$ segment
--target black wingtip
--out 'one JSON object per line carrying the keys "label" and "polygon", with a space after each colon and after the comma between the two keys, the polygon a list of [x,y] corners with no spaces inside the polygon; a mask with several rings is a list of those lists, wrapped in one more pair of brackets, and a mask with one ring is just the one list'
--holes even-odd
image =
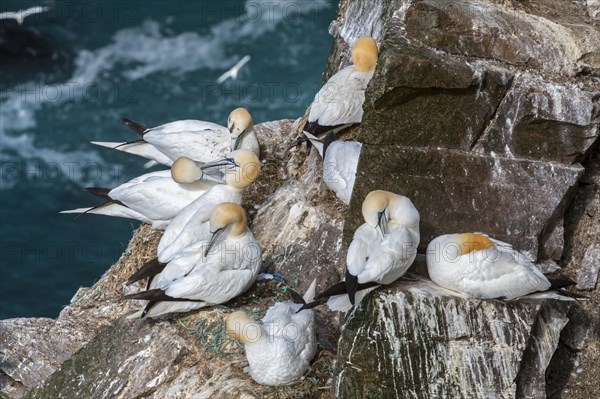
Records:
{"label": "black wingtip", "polygon": [[576,300],[588,300],[591,298],[589,297],[584,295],[578,294],[568,291],[564,289],[558,289],[557,292],[561,295],[572,298]]}
{"label": "black wingtip", "polygon": [[140,123],[124,118],[120,121],[141,137],[143,137],[148,128],[146,125]]}
{"label": "black wingtip", "polygon": [[346,289],[345,282],[341,282],[336,284],[330,287],[321,293],[316,295],[315,298],[316,300],[320,299],[324,299],[328,298],[332,296],[345,294],[347,293]]}
{"label": "black wingtip", "polygon": [[312,302],[306,303],[295,312],[298,313],[304,310],[312,309],[325,303],[327,299],[328,298],[323,298],[320,300],[316,300]]}
{"label": "black wingtip", "polygon": [[293,303],[297,304],[301,304],[305,305],[306,303],[303,298],[299,293],[294,290],[289,290],[290,294],[292,298]]}
{"label": "black wingtip", "polygon": [[86,192],[90,193],[103,199],[110,201],[113,199],[109,196],[109,192],[112,190],[108,188],[94,187],[90,187],[88,188],[83,188],[82,190]]}
{"label": "black wingtip", "polygon": [[162,263],[158,261],[158,258],[155,258],[145,263],[140,269],[139,269],[133,274],[129,277],[126,283],[128,286],[142,279],[146,278],[150,278],[154,276],[163,271],[166,266],[166,263]]}
{"label": "black wingtip", "polygon": [[347,293],[350,301],[353,306],[355,305],[355,295],[358,289],[358,277],[353,275],[347,270],[346,272],[345,283]]}
{"label": "black wingtip", "polygon": [[551,284],[549,290],[559,290],[559,289],[575,285],[578,283],[568,278],[560,277],[557,278],[548,278],[548,279]]}
{"label": "black wingtip", "polygon": [[154,301],[159,301],[163,300],[167,301],[169,300],[173,300],[174,298],[168,296],[163,290],[159,289],[150,290],[129,294],[124,296],[125,299],[143,300]]}
{"label": "black wingtip", "polygon": [[333,131],[329,131],[325,136],[322,141],[323,145],[323,159],[325,159],[325,156],[328,148],[330,144],[336,141],[336,137]]}
{"label": "black wingtip", "polygon": [[157,302],[155,301],[151,301],[147,303],[147,304],[144,308],[141,314],[140,319],[142,319],[146,316],[148,312]]}
{"label": "black wingtip", "polygon": [[114,149],[118,149],[121,147],[128,145],[140,143],[145,143],[145,140],[141,139],[140,140],[136,140],[122,143],[113,148]]}

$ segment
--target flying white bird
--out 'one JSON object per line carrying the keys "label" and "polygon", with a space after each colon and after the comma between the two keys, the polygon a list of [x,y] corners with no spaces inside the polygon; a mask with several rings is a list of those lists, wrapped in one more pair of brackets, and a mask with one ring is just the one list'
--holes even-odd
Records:
{"label": "flying white bird", "polygon": [[[162,270],[167,263],[196,243],[199,237],[204,237],[208,233],[210,215],[216,206],[226,202],[240,204],[244,190],[254,182],[258,176],[261,165],[257,157],[252,152],[245,150],[239,150],[232,153],[229,158],[210,164],[211,167],[220,166],[222,176],[216,176],[226,183],[216,185],[191,203],[171,220],[160,240],[157,250],[157,258],[146,263],[133,275],[129,279],[127,283],[129,284],[147,277],[151,278]],[[174,165],[178,165],[177,172],[173,174],[173,179],[179,183],[188,184],[196,182],[203,174],[202,167],[205,167],[187,158],[180,158]]]}
{"label": "flying white bird", "polygon": [[176,259],[168,264],[161,273],[156,276],[150,290],[125,296],[129,299],[149,300],[145,308],[128,317],[154,317],[171,312],[186,312],[208,306],[224,303],[241,294],[251,287],[255,280],[262,264],[260,247],[247,225],[246,212],[236,203],[223,203],[215,207],[210,216],[210,240],[197,248],[195,253],[182,253],[183,261]]}
{"label": "flying white bird", "polygon": [[[246,355],[249,365],[243,370],[249,373],[253,380],[260,384],[275,386],[293,383],[302,377],[308,370],[317,349],[313,311],[309,309],[296,313],[302,305],[290,302],[279,302],[270,307],[267,311],[261,323],[254,320],[245,313],[239,311],[231,313],[226,319],[227,332],[231,337],[240,341],[244,344]],[[312,301],[314,297],[316,281],[314,281],[301,299],[303,303]]]}
{"label": "flying white bird", "polygon": [[[331,287],[316,297],[317,301],[328,297],[327,305],[331,310],[348,311],[355,303],[359,303],[369,292],[381,285],[390,284],[405,274],[414,261],[420,237],[419,228],[419,213],[411,201],[406,197],[385,191],[377,190],[369,193],[362,204],[362,212],[365,223],[356,230],[348,251],[346,262],[346,273],[345,280]],[[303,308],[312,307],[320,303],[316,301]]]}
{"label": "flying white bird", "polygon": [[130,142],[91,142],[94,144],[115,149],[147,158],[161,164],[169,166],[177,159],[181,157],[186,157],[199,162],[210,162],[224,157],[232,151],[239,149],[247,149],[259,155],[259,143],[255,133],[253,121],[249,112],[243,108],[237,108],[231,112],[228,118],[227,128],[214,123],[196,120],[183,120],[167,123],[154,128],[149,128],[145,125],[126,119],[122,120],[124,124],[141,136],[141,140]]}
{"label": "flying white bird", "polygon": [[68,210],[60,213],[77,213],[82,214],[86,213],[135,219],[152,225],[153,229],[164,229],[176,215],[189,205],[196,199],[207,192],[215,184],[224,181],[215,174],[221,174],[222,164],[207,163],[203,164],[200,177],[209,181],[196,181],[185,184],[181,184],[173,180],[172,175],[176,176],[186,172],[184,163],[174,163],[171,170],[152,172],[133,179],[113,189],[103,188],[89,188],[85,190],[106,200],[104,204],[93,207]]}
{"label": "flying white bird", "polygon": [[[523,255],[512,248],[510,244],[490,238],[486,234],[476,233],[442,235],[432,240],[428,246],[426,256],[428,271],[431,280],[441,287],[477,298],[490,298],[511,300],[530,294],[564,287],[572,282],[565,280],[550,280],[530,261]],[[557,294],[551,298],[572,300],[573,298]]]}
{"label": "flying white bird", "polygon": [[24,10],[20,10],[15,12],[4,12],[0,13],[0,19],[15,19],[18,24],[23,24],[25,18],[33,15],[49,11],[54,7],[52,6],[35,6]]}
{"label": "flying white bird", "polygon": [[[373,76],[377,62],[378,50],[375,40],[370,37],[361,37],[354,42],[352,49],[352,60],[353,64],[337,72],[328,81],[319,91],[314,98],[307,121],[303,128],[303,132],[307,132],[321,139],[328,132],[336,133],[345,128],[362,121],[363,113],[363,105],[367,86]],[[302,134],[293,146],[298,146],[307,139]],[[310,152],[310,140],[307,144]]]}
{"label": "flying white bird", "polygon": [[221,84],[230,78],[234,80],[238,78],[237,77],[241,68],[252,59],[251,58],[248,54],[240,60],[229,70],[222,74],[217,80],[217,84]]}

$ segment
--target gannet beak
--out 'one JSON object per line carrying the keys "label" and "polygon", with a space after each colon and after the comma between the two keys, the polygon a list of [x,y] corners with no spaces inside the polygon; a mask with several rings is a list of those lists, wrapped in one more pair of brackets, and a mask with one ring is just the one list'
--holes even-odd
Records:
{"label": "gannet beak", "polygon": [[383,237],[388,234],[387,223],[387,217],[384,210],[378,213],[378,223],[377,227],[378,227]]}
{"label": "gannet beak", "polygon": [[225,176],[228,171],[235,170],[238,166],[233,158],[225,158],[213,162],[205,163],[201,164],[200,168],[203,173],[203,179],[219,183],[225,183]]}
{"label": "gannet beak", "polygon": [[212,233],[211,238],[208,244],[204,253],[205,258],[206,257],[211,249],[212,248],[216,245],[222,241],[223,234],[225,230],[225,228],[221,228]]}
{"label": "gannet beak", "polygon": [[232,151],[238,150],[242,138],[248,131],[249,130],[245,130],[239,134],[235,139]]}

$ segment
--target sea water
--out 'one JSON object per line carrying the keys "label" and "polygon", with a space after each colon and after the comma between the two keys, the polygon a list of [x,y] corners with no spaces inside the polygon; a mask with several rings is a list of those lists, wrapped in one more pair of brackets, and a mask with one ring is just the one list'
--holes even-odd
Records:
{"label": "sea water", "polygon": [[[42,316],[55,317],[79,287],[91,285],[120,257],[138,222],[87,214],[75,220],[73,215],[58,214],[60,210],[96,205],[102,201],[82,191],[82,187],[113,187],[145,172],[143,159],[91,145],[90,140],[113,141],[135,140],[136,136],[118,121],[125,117],[153,126],[178,119],[199,119],[225,124],[229,112],[240,105],[249,109],[256,122],[301,117],[319,87],[332,39],[326,30],[337,13],[335,0],[247,0],[243,1],[141,0],[113,1],[93,0],[58,0],[51,11],[27,18],[22,28],[32,30],[50,50],[49,55],[0,58],[0,318]],[[219,86],[215,84],[217,78],[246,54],[252,57],[237,79]],[[2,1],[0,11],[14,11],[41,3],[37,1]]]}

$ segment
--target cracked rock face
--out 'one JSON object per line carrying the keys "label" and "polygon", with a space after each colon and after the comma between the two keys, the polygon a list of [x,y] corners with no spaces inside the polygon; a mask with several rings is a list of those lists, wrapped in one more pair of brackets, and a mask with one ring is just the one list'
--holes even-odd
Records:
{"label": "cracked rock face", "polygon": [[[556,346],[561,329],[566,323],[565,310],[559,311],[537,303],[505,303],[498,301],[483,301],[467,299],[435,285],[429,280],[419,279],[418,281],[398,282],[388,288],[382,288],[374,292],[367,303],[353,312],[342,325],[342,333],[339,344],[334,384],[334,393],[340,397],[365,398],[514,398],[519,388],[519,372],[525,359],[532,368],[527,376],[526,388],[544,392],[544,370]],[[532,376],[539,377],[541,369],[541,379],[532,384]],[[525,352],[530,353],[531,359],[523,356]],[[544,367],[535,367],[540,362]]]}
{"label": "cracked rock face", "polygon": [[[367,90],[363,123],[352,134],[363,144],[354,192],[345,222],[342,247],[347,246],[361,221],[361,202],[372,189],[386,189],[412,198],[421,215],[421,251],[438,235],[456,232],[482,231],[507,242],[544,267],[577,280],[579,288],[592,290],[592,300],[572,307],[549,302],[542,304],[475,301],[440,292],[426,283],[399,283],[375,293],[343,321],[334,380],[334,393],[342,397],[450,397],[533,398],[554,397],[563,390],[582,399],[599,395],[595,379],[575,380],[576,370],[599,370],[592,361],[600,346],[598,318],[591,310],[598,306],[597,273],[598,240],[594,201],[573,204],[573,199],[598,191],[597,173],[588,176],[586,168],[594,169],[593,154],[599,152],[600,88],[599,80],[600,33],[585,4],[547,0],[524,2],[509,0],[378,0],[370,1],[342,1],[339,19],[330,26],[336,38],[329,65],[344,64],[348,46],[359,36],[372,33],[381,48],[376,72]],[[564,355],[574,350],[583,352],[581,356]],[[572,369],[560,367],[561,362],[570,362]]]}
{"label": "cracked rock face", "polygon": [[[250,291],[227,305],[143,323],[120,318],[141,305],[121,298],[135,287],[123,287],[128,275],[154,256],[159,234],[141,226],[121,259],[92,288],[82,288],[57,319],[16,319],[0,321],[0,394],[8,399],[33,398],[298,398],[362,397],[469,398],[553,398],[586,399],[599,397],[600,326],[598,276],[600,239],[599,82],[598,22],[592,19],[597,13],[598,1],[538,0],[534,2],[513,0],[341,0],[339,17],[329,28],[335,40],[325,72],[326,78],[349,63],[349,46],[358,36],[373,35],[380,45],[379,65],[367,90],[363,123],[344,134],[364,143],[351,206],[344,206],[322,183],[316,150],[306,160],[303,152],[284,153],[302,121],[276,121],[255,126],[262,145],[262,177],[243,197],[255,234],[263,249],[264,271],[281,272],[289,286],[275,281],[257,283]],[[567,273],[590,297],[590,301],[572,304],[485,301],[467,299],[437,287],[428,280],[402,281],[372,292],[357,309],[345,317],[339,337],[336,316],[321,309],[317,313],[319,346],[338,350],[337,356],[328,350],[320,351],[308,375],[296,385],[275,388],[256,385],[243,371],[246,361],[242,349],[224,335],[222,319],[230,311],[240,309],[260,316],[277,300],[289,300],[288,286],[303,290],[317,277],[318,291],[338,281],[344,270],[345,248],[362,219],[360,208],[365,195],[372,189],[385,189],[409,196],[421,212],[421,250],[436,235],[460,231],[483,231],[508,242],[548,269]],[[333,372],[330,360],[337,358]]]}

